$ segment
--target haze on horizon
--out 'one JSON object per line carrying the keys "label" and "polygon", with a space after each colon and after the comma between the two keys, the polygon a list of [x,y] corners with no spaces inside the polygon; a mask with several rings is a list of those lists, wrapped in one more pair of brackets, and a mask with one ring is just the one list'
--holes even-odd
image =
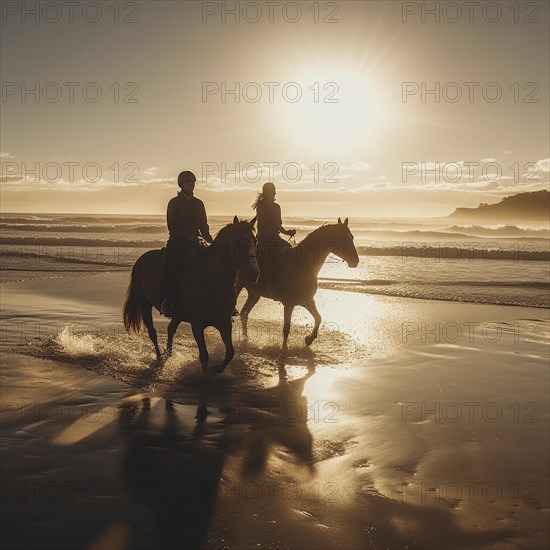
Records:
{"label": "haze on horizon", "polygon": [[[514,22],[514,12],[504,7],[499,22],[489,23],[477,12],[472,24],[465,15],[455,24],[410,13],[403,22],[403,2],[338,2],[338,12],[314,11],[306,1],[301,17],[292,24],[275,11],[272,24],[266,11],[256,24],[216,10],[214,2],[131,2],[138,10],[116,15],[136,22],[114,23],[115,13],[106,9],[96,23],[87,22],[77,9],[72,24],[65,13],[58,23],[22,21],[20,14],[2,13],[1,54],[2,77],[1,194],[3,212],[50,212],[164,214],[168,199],[176,193],[176,173],[189,168],[198,176],[196,194],[205,202],[209,214],[246,213],[263,181],[274,180],[285,216],[413,217],[445,216],[457,208],[497,202],[507,195],[548,188],[550,139],[548,129],[549,3],[537,2],[536,23]],[[482,89],[491,96],[498,88],[486,84],[496,82],[503,95],[497,102],[486,101]],[[452,82],[438,101],[429,92],[439,82],[440,89]],[[51,98],[21,92],[37,85]],[[102,95],[96,102],[82,98],[85,87],[92,98],[99,88]],[[62,90],[61,100],[50,100],[58,89]],[[458,88],[463,99],[451,101]],[[73,102],[66,83],[73,83]],[[291,102],[297,89],[303,97]],[[422,101],[423,82],[429,91]],[[230,92],[238,85],[240,96]]]}

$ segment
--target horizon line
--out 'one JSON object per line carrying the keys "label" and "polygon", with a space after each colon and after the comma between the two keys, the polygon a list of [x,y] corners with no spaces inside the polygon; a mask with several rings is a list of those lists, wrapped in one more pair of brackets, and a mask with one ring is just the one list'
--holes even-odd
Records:
{"label": "horizon line", "polygon": [[[49,212],[8,211],[7,211],[0,211],[0,216],[7,214],[24,215],[59,215],[100,216],[166,216],[165,212],[156,214],[136,212],[131,213],[123,212],[57,212],[53,211]],[[343,219],[347,218],[364,220],[371,219],[381,219],[385,220],[392,219],[398,220],[407,219],[435,219],[448,218],[450,215],[436,216],[352,216],[347,216],[344,214],[339,216],[332,216],[337,219],[339,217]],[[330,219],[330,216],[320,215],[309,215],[305,216],[287,215],[282,218],[289,219]],[[242,214],[234,213],[209,214],[207,218],[227,216],[231,217],[235,215],[241,219],[249,217],[253,217],[251,213],[247,214]]]}

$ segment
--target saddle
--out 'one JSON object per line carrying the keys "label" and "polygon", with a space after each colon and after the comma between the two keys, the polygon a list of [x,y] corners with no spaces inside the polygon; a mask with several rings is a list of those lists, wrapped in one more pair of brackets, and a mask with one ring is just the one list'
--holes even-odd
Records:
{"label": "saddle", "polygon": [[[193,271],[197,271],[203,273],[204,268],[203,264],[199,260],[199,255],[207,246],[202,243],[200,247],[196,247],[188,251],[177,263],[180,267],[177,271],[179,280],[186,280]],[[161,247],[160,254],[163,270],[166,270],[167,254],[167,247]]]}
{"label": "saddle", "polygon": [[257,246],[257,252],[258,260],[262,262],[273,263],[279,263],[282,259],[288,250],[294,248],[292,244],[282,239],[264,242],[259,240]]}
{"label": "saddle", "polygon": [[[187,264],[189,260],[191,260],[192,256],[196,254],[198,251],[198,249],[193,249],[189,251],[188,251],[181,261],[186,264]],[[160,256],[163,262],[165,262],[167,258],[167,250],[166,246],[165,246],[160,249]]]}

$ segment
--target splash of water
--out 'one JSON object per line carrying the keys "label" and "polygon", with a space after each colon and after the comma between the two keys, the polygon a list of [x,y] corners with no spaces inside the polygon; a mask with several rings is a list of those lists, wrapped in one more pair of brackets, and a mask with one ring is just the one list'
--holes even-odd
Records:
{"label": "splash of water", "polygon": [[61,348],[62,351],[69,356],[76,357],[94,355],[96,352],[94,345],[94,336],[89,334],[76,335],[72,328],[69,324],[57,335],[57,342]]}

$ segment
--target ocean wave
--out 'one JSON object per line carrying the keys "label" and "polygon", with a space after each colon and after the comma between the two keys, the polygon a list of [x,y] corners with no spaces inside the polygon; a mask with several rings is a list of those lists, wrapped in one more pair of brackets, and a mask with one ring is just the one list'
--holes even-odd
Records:
{"label": "ocean wave", "polygon": [[122,247],[153,248],[159,248],[166,245],[166,239],[145,240],[127,239],[118,239],[108,238],[104,239],[98,238],[72,237],[27,237],[7,236],[2,238],[2,245],[14,245],[24,247],[55,247],[53,248],[75,246],[95,248]]}
{"label": "ocean wave", "polygon": [[[440,301],[449,301],[465,303],[500,305],[543,308],[550,308],[550,298],[548,292],[548,285],[542,285],[538,283],[525,283],[509,284],[508,287],[514,287],[521,291],[518,295],[504,294],[501,289],[503,281],[494,281],[489,284],[480,284],[480,289],[485,290],[475,295],[467,290],[477,285],[473,281],[471,285],[465,285],[464,292],[460,292],[459,288],[444,289],[445,282],[437,289],[437,283],[431,284],[399,284],[394,281],[390,281],[386,284],[369,284],[369,280],[364,284],[351,284],[347,282],[327,281],[319,280],[319,288],[323,289],[366,294]],[[529,294],[525,293],[526,290],[542,292]],[[495,292],[487,291],[488,287]],[[455,286],[459,287],[460,283]]]}
{"label": "ocean wave", "polygon": [[[461,281],[436,280],[432,280],[424,282],[419,280],[414,282],[415,285],[436,287],[443,286],[465,286],[488,287],[494,288],[503,287],[529,288],[533,289],[550,290],[550,282],[516,281],[488,280],[459,280]],[[349,286],[349,287],[362,286],[366,287],[375,286],[386,286],[398,284],[402,284],[404,281],[379,279],[346,279],[323,277],[319,277],[318,282],[328,285]]]}
{"label": "ocean wave", "polygon": [[540,250],[538,245],[526,243],[520,246],[512,247],[491,243],[484,245],[475,244],[465,247],[449,245],[429,246],[422,243],[410,242],[392,246],[356,246],[358,254],[366,256],[389,256],[407,258],[421,258],[446,261],[471,261],[475,260],[494,261],[502,260],[525,261],[550,261],[550,251],[546,249]]}
{"label": "ocean wave", "polygon": [[137,215],[126,216],[108,215],[99,217],[91,215],[44,214],[40,215],[5,214],[0,215],[0,221],[4,223],[24,224],[28,223],[35,224],[61,224],[74,223],[90,225],[91,224],[102,224],[104,223],[113,225],[133,223],[135,224],[143,222],[148,223],[157,222],[161,223],[165,221],[165,216],[159,215],[135,216]]}
{"label": "ocean wave", "polygon": [[454,225],[448,228],[443,228],[442,231],[447,232],[452,232],[466,234],[470,236],[476,236],[491,237],[495,236],[508,237],[519,237],[517,236],[546,239],[550,238],[550,230],[546,229],[522,228],[515,225],[506,225],[495,227],[490,227],[477,225],[461,226]]}
{"label": "ocean wave", "polygon": [[452,232],[444,230],[434,229],[427,230],[421,229],[408,230],[396,229],[376,230],[364,228],[353,228],[353,233],[356,240],[370,240],[403,241],[409,240],[440,241],[446,242],[455,241],[468,241],[473,242],[478,241],[497,240],[501,242],[518,242],[529,241],[546,244],[546,248],[550,248],[550,237],[548,233],[543,231],[527,232],[515,236],[502,234],[502,235],[488,233],[487,235],[481,235],[465,232]]}
{"label": "ocean wave", "polygon": [[[367,245],[358,244],[356,248],[359,255],[368,256],[383,256],[407,258],[421,258],[448,261],[471,261],[475,260],[494,261],[502,260],[525,261],[550,261],[550,252],[547,247],[543,247],[537,243],[526,242],[506,243],[499,244],[495,242],[483,243],[459,243],[459,247],[452,243],[424,243],[416,241],[406,241],[398,243],[389,243],[381,241]],[[162,238],[156,239],[114,238],[109,238],[64,237],[40,237],[6,236],[2,238],[2,246],[19,246],[23,254],[27,248],[42,247],[44,255],[48,253],[47,248],[53,248],[56,252],[61,247],[85,247],[97,249],[108,248],[134,248],[145,249],[160,248],[166,245],[166,240]]]}
{"label": "ocean wave", "polygon": [[43,224],[43,225],[23,223],[0,223],[0,230],[5,231],[42,232],[47,233],[51,232],[64,233],[110,233],[114,235],[118,233],[167,233],[167,229],[165,224],[161,223],[153,225],[149,224],[138,225],[134,224],[121,224],[115,225],[111,224],[95,225],[55,224]]}

